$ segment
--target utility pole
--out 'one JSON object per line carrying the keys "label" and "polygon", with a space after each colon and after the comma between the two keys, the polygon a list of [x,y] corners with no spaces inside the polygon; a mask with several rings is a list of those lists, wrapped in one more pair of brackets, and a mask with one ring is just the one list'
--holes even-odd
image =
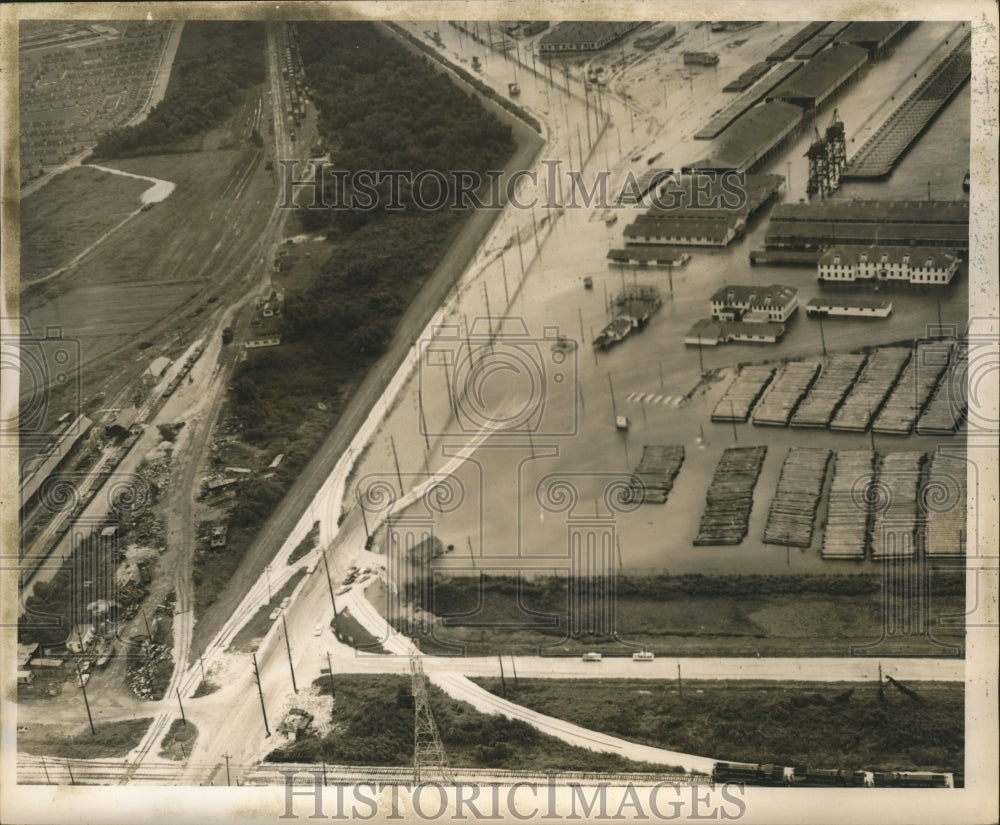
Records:
{"label": "utility pole", "polygon": [[397,476],[401,498],[404,494],[403,485],[397,453],[395,448],[394,439],[392,435],[389,436],[389,441],[392,453]]}
{"label": "utility pole", "polygon": [[93,721],[86,691],[86,687],[80,667],[77,661],[76,667],[82,691],[89,723],[91,729],[92,735],[96,735],[96,732]]}
{"label": "utility pole", "polygon": [[613,409],[613,413],[617,418],[617,413],[615,396],[614,391],[613,384],[610,372],[608,372],[608,378]]}
{"label": "utility pole", "polygon": [[[152,642],[152,634],[144,608],[140,608],[140,610],[145,626],[147,632],[147,636]],[[81,644],[81,654],[82,652],[82,641]]]}
{"label": "utility pole", "polygon": [[733,429],[734,438],[734,442],[738,442],[738,438],[736,426],[736,420],[733,402],[731,398],[730,404],[731,408],[731,421]]}
{"label": "utility pole", "polygon": [[266,714],[266,709],[263,695],[258,665],[255,652],[252,656],[255,678],[256,684],[257,684],[265,730],[266,737],[270,737],[270,731],[268,725]]}
{"label": "utility pole", "polygon": [[333,610],[334,618],[337,616],[337,610],[335,600],[334,590],[332,586],[332,580],[327,557],[324,550],[322,557],[324,562],[325,572]]}
{"label": "utility pole", "polygon": [[44,755],[41,759],[43,768],[46,776],[46,784],[52,784],[49,774],[46,761]]}
{"label": "utility pole", "polygon": [[524,261],[523,256],[523,252],[521,247],[520,230],[518,224],[515,228],[518,251],[522,276],[524,275],[525,271]]}
{"label": "utility pole", "polygon": [[819,327],[820,334],[821,338],[821,343],[823,356],[826,357],[827,353],[825,343],[825,339],[823,327],[823,322],[822,315],[818,315]]}
{"label": "utility pole", "polygon": [[186,719],[180,694],[179,687],[175,689],[176,696],[178,700],[179,705],[182,719],[182,723],[186,725]]}
{"label": "utility pole", "polygon": [[510,300],[506,269],[504,256],[501,252],[500,259],[502,270],[502,277],[504,286],[506,306],[510,306]]}
{"label": "utility pole", "polygon": [[678,689],[679,697],[683,698],[682,697],[682,690],[681,667],[678,661],[677,668],[677,673]]}
{"label": "utility pole", "polygon": [[578,313],[580,328],[580,342],[582,345],[585,340],[584,329],[582,314],[582,309],[578,308]]}
{"label": "utility pole", "polygon": [[[366,535],[366,547],[371,541],[371,535],[368,524],[363,503],[361,500],[360,491],[358,491],[357,498],[361,514]],[[449,390],[450,388],[450,381],[449,383]]]}
{"label": "utility pole", "polygon": [[515,689],[519,688],[518,687],[518,679],[516,671],[516,663],[515,658],[513,654],[511,654],[511,658],[513,674],[515,682]]}
{"label": "utility pole", "polygon": [[469,550],[471,563],[474,569],[476,568],[474,551],[470,536],[467,535],[467,542]]}
{"label": "utility pole", "polygon": [[491,309],[490,308],[487,283],[486,285],[485,280],[482,285],[486,307],[487,320],[488,326],[488,340],[492,346],[492,338],[493,334]]}
{"label": "utility pole", "polygon": [[227,752],[223,754],[226,764],[227,786],[231,786],[230,766],[229,766],[231,755]]}
{"label": "utility pole", "polygon": [[333,677],[332,663],[329,651],[327,651],[326,655],[327,657],[329,674],[331,691],[331,697],[335,696],[335,689]]}
{"label": "utility pole", "polygon": [[623,564],[620,546],[620,538],[616,533],[616,547],[619,564],[619,569],[622,570],[623,568]]}
{"label": "utility pole", "polygon": [[297,686],[294,671],[293,663],[290,648],[290,642],[287,627],[286,617],[283,611],[281,616],[286,646],[286,650],[291,674],[291,678],[293,686],[293,692],[297,694]]}
{"label": "utility pole", "polygon": [[67,758],[66,763],[70,778],[71,785],[75,785],[75,779],[72,770],[72,765]]}
{"label": "utility pole", "polygon": [[503,698],[506,699],[506,685],[502,660],[502,655],[498,655],[498,659],[500,666],[500,673],[502,689],[503,694]]}

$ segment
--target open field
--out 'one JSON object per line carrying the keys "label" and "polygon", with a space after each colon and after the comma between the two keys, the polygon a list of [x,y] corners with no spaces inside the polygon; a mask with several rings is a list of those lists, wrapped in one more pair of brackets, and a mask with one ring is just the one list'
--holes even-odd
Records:
{"label": "open field", "polygon": [[20,229],[21,259],[20,279],[24,286],[65,264],[93,243],[95,239],[120,222],[129,214],[140,207],[139,195],[152,185],[148,182],[111,174],[87,167],[79,167],[68,171],[42,189],[21,201],[21,225]]}
{"label": "open field", "polygon": [[[235,651],[252,652],[258,648],[262,639],[276,621],[280,622],[280,616],[273,620],[269,618],[271,611],[279,607],[282,600],[291,594],[305,573],[304,569],[295,572],[282,587],[274,592],[268,602],[260,607],[254,615],[241,629],[232,640],[230,648]],[[197,582],[204,569],[196,567],[195,577]],[[223,573],[213,570],[210,577],[223,577]]]}
{"label": "open field", "polygon": [[[422,651],[456,652],[460,648],[468,655],[526,654],[577,655],[592,650],[608,655],[628,656],[642,645],[658,655],[699,656],[850,656],[852,646],[872,644],[880,639],[884,620],[880,574],[848,576],[685,576],[618,579],[612,604],[617,640],[600,630],[575,637],[568,631],[569,590],[563,576],[518,581],[513,578],[444,577],[435,581],[432,612],[443,620],[430,635],[419,638]],[[962,629],[935,627],[938,617],[964,613],[964,588],[960,577],[941,575],[933,579],[929,622],[935,638],[943,644],[962,646]],[[917,636],[893,642],[897,649],[945,655],[945,649]]]}
{"label": "open field", "polygon": [[92,734],[86,724],[75,732],[69,733],[66,725],[30,724],[18,733],[18,749],[24,753],[67,758],[89,759],[125,756],[131,750],[137,746],[151,723],[151,717],[131,720],[95,724],[96,734]]}
{"label": "open field", "polygon": [[[295,743],[271,752],[267,761],[288,762],[318,762],[378,766],[413,765],[414,711],[409,676],[334,676],[334,731],[324,736],[309,732]],[[669,772],[664,766],[630,761],[616,755],[585,750],[540,733],[526,723],[496,715],[481,714],[466,703],[453,699],[433,685],[428,685],[428,700],[451,767],[492,767],[501,769]],[[312,684],[324,696],[331,692],[330,679],[324,675]]]}
{"label": "open field", "polygon": [[[521,680],[516,684],[507,679],[506,698],[537,711],[644,744],[689,753],[701,753],[715,759],[827,769],[911,770],[964,771],[964,684],[925,682],[906,685],[918,698],[909,698],[886,682],[882,697],[877,684],[840,682],[826,684],[680,681],[657,685],[647,681],[599,680],[562,685],[554,680]],[[476,679],[478,683],[499,696],[503,692],[499,679]]]}

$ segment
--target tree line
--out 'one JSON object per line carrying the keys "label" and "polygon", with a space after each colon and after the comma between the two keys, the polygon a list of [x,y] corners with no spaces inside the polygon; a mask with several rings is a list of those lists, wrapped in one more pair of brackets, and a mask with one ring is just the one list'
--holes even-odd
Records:
{"label": "tree line", "polygon": [[146,119],[136,125],[118,127],[102,135],[95,146],[91,158],[95,160],[155,153],[169,150],[172,145],[219,124],[235,110],[245,89],[265,80],[265,23],[258,21],[189,21],[185,25],[165,96],[149,113]]}

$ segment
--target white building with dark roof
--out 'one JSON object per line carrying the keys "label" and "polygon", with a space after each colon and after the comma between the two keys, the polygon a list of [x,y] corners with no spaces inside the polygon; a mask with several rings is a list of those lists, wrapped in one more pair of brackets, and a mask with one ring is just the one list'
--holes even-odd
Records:
{"label": "white building with dark roof", "polygon": [[826,249],[819,257],[817,265],[818,280],[829,282],[853,282],[859,280],[900,281],[918,284],[930,284],[943,285],[951,283],[957,271],[959,261],[953,249],[933,247],[844,245]]}
{"label": "white building with dark roof", "polygon": [[785,323],[798,308],[797,290],[792,287],[775,284],[767,286],[735,285],[722,287],[713,294],[711,300],[713,318],[724,321],[732,321]]}

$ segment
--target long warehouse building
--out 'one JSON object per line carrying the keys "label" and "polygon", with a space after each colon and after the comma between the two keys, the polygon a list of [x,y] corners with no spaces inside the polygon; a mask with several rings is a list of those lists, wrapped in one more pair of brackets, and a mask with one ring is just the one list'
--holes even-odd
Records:
{"label": "long warehouse building", "polygon": [[767,95],[767,101],[781,101],[794,104],[808,111],[820,108],[861,70],[868,62],[867,50],[851,45],[837,45],[821,52],[787,80]]}

